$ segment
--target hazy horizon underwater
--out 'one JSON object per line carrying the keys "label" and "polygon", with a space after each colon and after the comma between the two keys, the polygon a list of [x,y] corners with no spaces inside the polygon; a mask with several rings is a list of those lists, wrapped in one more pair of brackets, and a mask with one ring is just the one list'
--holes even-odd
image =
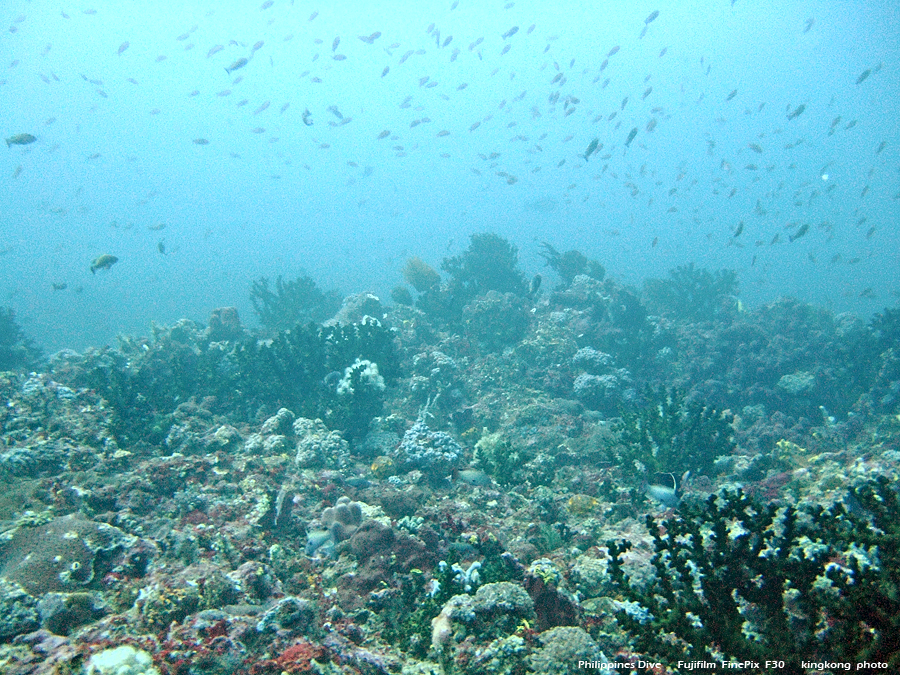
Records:
{"label": "hazy horizon underwater", "polygon": [[[636,286],[689,262],[710,270],[735,269],[745,307],[788,296],[865,317],[897,302],[898,250],[897,81],[898,7],[892,2],[726,2],[606,3],[470,2],[382,3],[231,3],[215,10],[203,3],[127,3],[65,8],[41,1],[5,4],[4,138],[31,135],[33,143],[8,142],[2,166],[2,304],[12,307],[26,332],[48,350],[113,343],[116,333],[147,334],[151,320],[165,325],[185,316],[203,322],[215,306],[236,306],[246,324],[255,324],[248,293],[254,279],[310,275],[321,287],[347,294],[370,290],[387,300],[407,258],[418,255],[435,267],[464,249],[472,233],[495,232],[516,244],[526,273],[546,273],[540,254],[542,241],[599,260],[613,277]],[[89,269],[101,254],[119,258],[110,269]]]}

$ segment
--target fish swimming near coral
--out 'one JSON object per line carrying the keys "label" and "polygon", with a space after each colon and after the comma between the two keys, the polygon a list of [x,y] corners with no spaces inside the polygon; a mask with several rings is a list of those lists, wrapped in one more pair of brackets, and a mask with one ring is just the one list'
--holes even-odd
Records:
{"label": "fish swimming near coral", "polygon": [[673,473],[662,474],[671,476],[672,486],[655,483],[647,483],[644,490],[647,495],[668,508],[674,508],[680,501],[680,497],[677,490],[677,481]]}
{"label": "fish swimming near coral", "polygon": [[97,269],[109,270],[119,260],[116,256],[108,254],[102,254],[93,260],[90,267],[90,271],[95,274]]}
{"label": "fish swimming near coral", "polygon": [[20,133],[5,139],[8,147],[12,145],[28,145],[35,142],[37,138],[31,134],[25,133]]}

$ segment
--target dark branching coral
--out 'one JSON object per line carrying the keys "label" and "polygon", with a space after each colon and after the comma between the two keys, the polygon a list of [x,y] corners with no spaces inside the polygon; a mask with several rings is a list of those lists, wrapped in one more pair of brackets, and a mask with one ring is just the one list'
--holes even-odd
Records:
{"label": "dark branching coral", "polygon": [[463,305],[474,296],[493,290],[502,293],[511,293],[523,297],[528,291],[529,285],[523,273],[518,267],[518,248],[499,235],[491,233],[472,234],[469,248],[461,255],[443,259],[441,268],[450,275],[450,292],[460,300],[464,298]]}
{"label": "dark branching coral", "polygon": [[323,292],[309,276],[301,276],[292,281],[285,281],[280,274],[276,280],[274,293],[270,288],[268,278],[262,277],[252,282],[250,296],[254,309],[262,325],[271,330],[284,330],[292,327],[298,323],[320,322],[332,316],[340,306],[340,295],[334,290]]}
{"label": "dark branching coral", "polygon": [[756,503],[740,491],[715,494],[704,503],[684,506],[679,515],[659,522],[648,516],[646,525],[655,542],[654,577],[643,587],[636,586],[623,572],[621,555],[631,547],[629,542],[609,542],[611,576],[632,606],[616,618],[632,634],[636,651],[674,662],[681,660],[785,660],[784,673],[805,673],[801,661],[879,662],[888,665],[878,672],[894,672],[900,662],[900,499],[884,477],[854,489],[848,498],[852,511],[839,502],[828,509],[819,506],[798,508]]}
{"label": "dark branching coral", "polygon": [[896,309],[886,308],[883,312],[876,314],[872,319],[870,323],[870,327],[874,334],[877,341],[878,346],[883,350],[891,347],[900,348],[900,309]]}
{"label": "dark branching coral", "polygon": [[154,341],[125,341],[119,350],[108,349],[88,355],[74,377],[58,376],[70,385],[95,389],[115,411],[113,432],[123,444],[140,438],[152,443],[161,443],[172,423],[171,415],[179,405],[188,401],[215,401],[216,411],[229,411],[233,422],[250,421],[258,414],[286,407],[305,417],[322,418],[327,424],[353,436],[365,429],[370,419],[381,411],[384,385],[393,383],[399,375],[399,359],[390,329],[369,318],[361,323],[323,327],[312,323],[279,332],[270,340],[245,339],[230,343],[211,343],[190,321],[170,329],[157,329]]}
{"label": "dark branching coral", "polygon": [[644,284],[644,294],[647,302],[655,312],[680,319],[689,319],[695,321],[710,321],[719,316],[724,308],[734,307],[735,303],[731,298],[736,294],[738,287],[736,273],[732,270],[720,270],[712,273],[702,268],[695,268],[694,262],[669,271],[670,279],[647,279]]}
{"label": "dark branching coral", "polygon": [[8,307],[0,307],[0,371],[32,368],[41,359],[41,351],[30,338],[25,335],[16,321],[14,309]]}
{"label": "dark branching coral", "polygon": [[599,262],[588,258],[578,250],[572,250],[561,253],[547,242],[543,242],[539,255],[545,260],[545,264],[555,271],[562,280],[565,287],[569,286],[577,275],[587,275],[601,282],[605,275],[605,269]]}
{"label": "dark branching coral", "polygon": [[280,332],[269,342],[254,341],[241,344],[234,354],[238,370],[234,375],[237,387],[244,392],[243,400],[275,409],[286,407],[306,417],[321,417],[328,424],[350,433],[351,437],[364,430],[369,420],[381,410],[383,386],[370,381],[376,378],[365,362],[376,364],[378,374],[388,386],[400,375],[399,359],[391,331],[372,318],[360,323],[322,327],[311,324]]}
{"label": "dark branching coral", "polygon": [[626,412],[617,428],[624,447],[619,454],[619,460],[628,463],[638,460],[652,471],[679,474],[687,471],[710,475],[714,472],[714,462],[718,456],[729,454],[734,450],[733,430],[731,426],[734,416],[699,402],[687,402],[675,388],[668,392],[663,387],[647,390],[644,395],[647,405],[637,412]]}

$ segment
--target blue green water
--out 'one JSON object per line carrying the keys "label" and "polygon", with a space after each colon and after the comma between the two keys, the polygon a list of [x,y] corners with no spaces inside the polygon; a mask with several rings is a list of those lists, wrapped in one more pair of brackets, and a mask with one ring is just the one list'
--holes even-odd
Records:
{"label": "blue green water", "polygon": [[[581,251],[605,264],[610,275],[635,284],[691,261],[704,268],[737,270],[743,301],[750,306],[785,295],[864,315],[895,304],[898,290],[898,65],[900,11],[894,2],[697,1],[693,2],[308,2],[147,2],[62,4],[39,0],[5,3],[0,10],[0,92],[3,138],[30,132],[37,141],[1,149],[0,170],[0,304],[12,306],[26,331],[49,350],[110,342],[118,332],[146,333],[151,320],[164,323],[186,316],[204,321],[212,307],[232,305],[252,324],[248,285],[261,276],[310,274],[323,287],[388,296],[407,257],[417,255],[434,265],[464,249],[472,232],[495,231],[518,245],[526,272],[541,271],[540,242]],[[103,253],[119,257],[113,268],[90,273],[90,262]],[[225,69],[243,57],[248,64],[229,73]],[[595,138],[599,150],[582,157]]]}

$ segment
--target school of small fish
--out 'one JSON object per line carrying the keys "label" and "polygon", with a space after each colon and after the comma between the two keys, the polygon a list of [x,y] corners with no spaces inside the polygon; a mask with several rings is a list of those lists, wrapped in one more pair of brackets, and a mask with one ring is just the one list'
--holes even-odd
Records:
{"label": "school of small fish", "polygon": [[[465,3],[454,2],[415,36],[381,25],[335,31],[337,17],[325,6],[310,12],[270,0],[258,7],[263,24],[248,19],[244,35],[222,34],[220,24],[180,26],[163,41],[141,33],[119,35],[108,46],[111,72],[89,73],[47,67],[39,76],[48,87],[78,81],[93,111],[132,106],[157,81],[153,69],[174,69],[193,83],[184,92],[179,111],[171,103],[145,106],[144,115],[163,119],[192,110],[193,129],[174,130],[170,141],[225,160],[240,161],[242,145],[265,143],[277,149],[275,155],[284,167],[306,166],[350,148],[375,145],[375,152],[398,163],[413,155],[468,161],[471,174],[483,182],[519,186],[531,174],[536,182],[555,170],[576,176],[560,200],[601,200],[593,185],[621,191],[650,205],[662,202],[671,218],[689,218],[679,212],[681,196],[702,189],[701,178],[685,166],[670,167],[654,160],[654,149],[681,106],[716,106],[703,139],[718,168],[708,191],[731,199],[754,190],[767,173],[791,163],[789,155],[831,136],[850,133],[859,120],[847,110],[824,125],[817,123],[823,104],[808,99],[752,100],[742,87],[703,87],[715,65],[712,58],[680,52],[675,30],[659,10],[634,16],[632,38],[619,44],[603,44],[602,30],[593,30],[591,53],[566,54],[561,36],[520,15],[513,1],[503,5],[500,29],[491,31],[467,20]],[[832,237],[833,224],[802,222],[802,208],[839,188],[823,168],[820,182],[804,181],[758,194],[753,211],[736,226],[731,223],[721,237],[728,246],[746,246],[739,237],[746,229],[760,246]],[[676,105],[671,84],[658,78],[651,67],[637,78],[627,61],[650,54],[659,65],[675,58],[694,63],[683,73],[694,93]],[[50,117],[42,130],[7,129],[6,145],[27,157],[56,150]],[[767,219],[776,192],[794,191],[797,218],[782,226]],[[879,62],[845,77],[847,87],[859,91],[874,85],[883,66]],[[340,86],[350,72],[378,105],[360,105],[358,95],[345,96]],[[739,118],[752,130],[738,143],[722,140],[718,129]],[[102,15],[101,8],[59,14],[57,20],[83,26]],[[353,173],[347,183],[372,175],[378,168],[360,159],[343,162]],[[541,86],[519,86],[524,71],[542,81]],[[820,28],[811,17],[797,31],[799,37]],[[23,14],[8,31],[15,35],[29,26]],[[648,247],[655,248],[666,234],[648,231]],[[111,256],[100,256],[90,269],[109,269]],[[84,151],[85,161],[104,161],[103,152]],[[277,94],[273,80],[290,80],[290,87]],[[43,59],[54,53],[49,43],[40,51]],[[878,232],[874,224],[864,234],[868,241]],[[258,26],[260,39],[249,38],[251,26]],[[868,181],[857,197],[863,201],[870,190]],[[889,144],[883,140],[873,154],[880,155]],[[25,169],[19,163],[12,178],[18,179]],[[857,228],[867,222],[860,213]]]}

